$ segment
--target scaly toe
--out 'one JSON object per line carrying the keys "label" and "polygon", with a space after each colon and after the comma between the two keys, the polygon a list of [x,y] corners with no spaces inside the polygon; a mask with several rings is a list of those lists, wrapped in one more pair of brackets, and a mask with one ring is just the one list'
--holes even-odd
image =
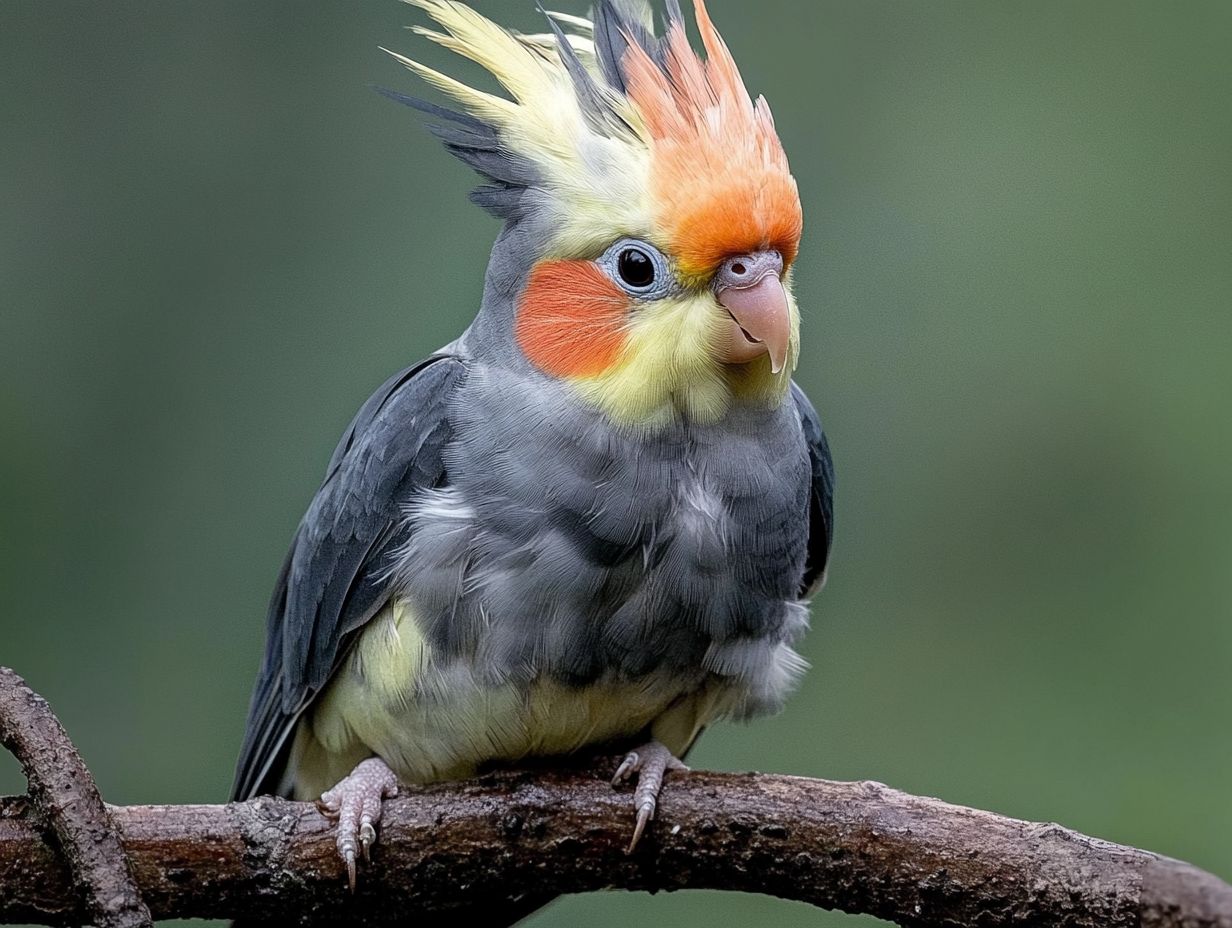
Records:
{"label": "scaly toe", "polygon": [[336,846],[347,872],[348,884],[353,892],[357,883],[358,860],[361,856],[365,863],[370,861],[372,848],[377,841],[377,826],[380,820],[382,800],[398,794],[396,776],[380,758],[371,758],[360,763],[350,775],[320,797],[318,807],[322,813],[336,822]]}
{"label": "scaly toe", "polygon": [[636,821],[631,840],[626,852],[632,854],[656,813],[657,801],[666,773],[688,769],[664,745],[655,740],[634,751],[629,752],[618,767],[612,781],[613,786],[617,786],[637,775],[638,781],[633,798],[636,811]]}
{"label": "scaly toe", "polygon": [[640,769],[641,764],[641,760],[638,752],[634,751],[626,755],[617,769],[613,777],[611,782],[613,786],[618,786],[630,779],[633,773]]}

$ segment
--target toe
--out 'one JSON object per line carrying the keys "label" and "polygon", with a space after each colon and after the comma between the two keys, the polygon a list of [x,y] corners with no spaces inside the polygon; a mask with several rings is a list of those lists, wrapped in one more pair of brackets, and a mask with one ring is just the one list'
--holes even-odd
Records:
{"label": "toe", "polygon": [[352,773],[332,789],[323,794],[317,806],[322,812],[336,821],[336,848],[347,870],[348,884],[354,892],[357,881],[358,862],[361,857],[367,863],[378,837],[377,828],[381,816],[383,799],[398,795],[397,780],[391,770],[379,758],[371,758],[358,765]]}
{"label": "toe", "polygon": [[613,777],[613,785],[618,785],[637,774],[637,785],[633,795],[634,807],[636,811],[636,822],[631,841],[627,849],[627,853],[633,852],[656,813],[658,797],[666,774],[672,771],[686,770],[685,765],[676,758],[667,747],[655,740],[626,755]]}
{"label": "toe", "polygon": [[640,769],[641,763],[641,759],[638,752],[634,751],[626,755],[616,770],[611,782],[613,786],[618,786],[630,779],[632,775]]}
{"label": "toe", "polygon": [[316,803],[318,810],[324,815],[331,817],[336,817],[340,811],[341,805],[341,798],[338,788],[336,788],[327,791],[320,796]]}

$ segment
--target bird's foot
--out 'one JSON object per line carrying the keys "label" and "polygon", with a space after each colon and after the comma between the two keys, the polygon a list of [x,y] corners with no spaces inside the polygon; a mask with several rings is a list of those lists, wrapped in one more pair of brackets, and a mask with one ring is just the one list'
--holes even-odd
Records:
{"label": "bird's foot", "polygon": [[357,859],[361,854],[365,862],[369,862],[371,848],[377,841],[376,827],[380,821],[382,800],[398,795],[397,777],[382,759],[374,757],[360,762],[349,775],[319,798],[318,807],[325,815],[336,820],[336,847],[346,866],[350,890],[355,891],[357,876]]}
{"label": "bird's foot", "polygon": [[634,805],[637,811],[637,817],[632,839],[625,853],[633,853],[647,825],[654,817],[665,774],[670,771],[685,771],[689,768],[672,754],[670,750],[658,741],[652,741],[625,755],[612,780],[613,787],[629,781],[635,773],[638,778],[638,784],[634,792]]}

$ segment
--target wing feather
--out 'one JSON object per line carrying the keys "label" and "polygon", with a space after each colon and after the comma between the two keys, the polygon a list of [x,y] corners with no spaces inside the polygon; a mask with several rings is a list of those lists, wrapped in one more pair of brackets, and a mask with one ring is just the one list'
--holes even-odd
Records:
{"label": "wing feather", "polygon": [[450,434],[447,403],[466,373],[463,360],[441,353],[392,377],[366,402],[344,434],[329,463],[325,479],[301,523],[279,577],[268,615],[266,655],[254,688],[246,737],[237,766],[233,795],[237,800],[277,789],[295,721],[336,670],[357,631],[376,614],[389,598],[384,574],[388,552],[406,540],[401,508],[417,491],[442,484],[445,477],[443,450]]}
{"label": "wing feather", "polygon": [[834,525],[833,496],[835,477],[831,454],[821,421],[815,409],[801,388],[793,382],[791,387],[793,399],[799,412],[811,462],[813,478],[809,510],[810,523],[807,564],[801,591],[802,596],[811,595],[824,585],[832,542]]}

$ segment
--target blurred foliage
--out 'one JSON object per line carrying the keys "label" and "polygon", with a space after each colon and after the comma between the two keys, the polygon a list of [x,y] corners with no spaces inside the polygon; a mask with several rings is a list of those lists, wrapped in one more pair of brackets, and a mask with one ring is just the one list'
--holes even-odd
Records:
{"label": "blurred foliage", "polygon": [[[796,283],[806,314],[806,350],[798,375],[825,416],[840,472],[837,556],[805,650],[815,669],[781,718],[709,732],[693,759],[700,766],[862,778],[1148,847],[1232,877],[1232,483],[1232,247],[1232,4],[1115,0],[711,2],[752,88],[770,97],[805,198],[808,229]],[[453,338],[474,313],[494,224],[463,199],[471,178],[429,139],[416,116],[369,91],[370,82],[421,91],[376,45],[445,60],[401,29],[420,14],[392,1],[3,2],[0,22],[0,660],[19,669],[59,712],[112,803],[223,800],[262,643],[264,605],[290,535],[349,416],[387,374]],[[871,925],[753,896],[569,898],[534,925],[714,924]],[[537,27],[532,3],[479,2],[524,29]],[[23,789],[15,763],[0,759],[0,793]]]}

